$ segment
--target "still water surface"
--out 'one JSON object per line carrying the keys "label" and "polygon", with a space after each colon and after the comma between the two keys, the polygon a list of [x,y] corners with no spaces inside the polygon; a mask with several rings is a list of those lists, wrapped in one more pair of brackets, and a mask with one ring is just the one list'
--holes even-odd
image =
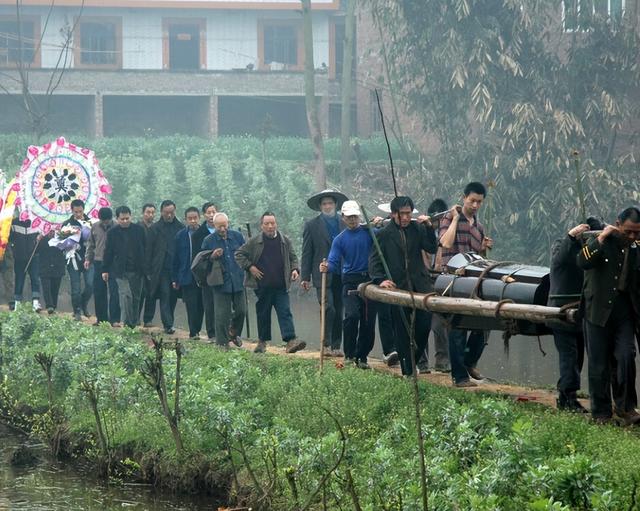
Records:
{"label": "still water surface", "polygon": [[183,496],[176,496],[155,492],[151,486],[133,484],[111,485],[102,480],[98,479],[90,466],[61,464],[49,458],[47,446],[29,443],[29,447],[39,458],[33,465],[26,467],[12,467],[8,460],[17,447],[25,443],[25,437],[0,424],[0,510],[51,511],[94,511],[132,509],[155,511],[194,511],[218,509],[213,501],[202,498],[196,499]]}

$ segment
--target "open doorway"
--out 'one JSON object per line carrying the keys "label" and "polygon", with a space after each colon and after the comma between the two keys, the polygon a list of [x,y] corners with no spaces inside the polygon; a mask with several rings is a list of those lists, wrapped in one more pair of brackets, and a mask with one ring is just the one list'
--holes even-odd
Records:
{"label": "open doorway", "polygon": [[164,65],[165,69],[176,70],[197,70],[205,68],[205,21],[196,19],[194,20],[165,20],[164,57]]}

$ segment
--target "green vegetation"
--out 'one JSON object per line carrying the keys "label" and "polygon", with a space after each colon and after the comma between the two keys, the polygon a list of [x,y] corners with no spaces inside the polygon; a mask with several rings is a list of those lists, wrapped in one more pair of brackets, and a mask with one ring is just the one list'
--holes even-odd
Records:
{"label": "green vegetation", "polygon": [[[250,504],[254,509],[313,510],[329,509],[412,510],[421,508],[418,462],[410,388],[405,380],[373,372],[330,368],[321,376],[314,361],[257,355],[241,350],[221,352],[209,345],[165,346],[162,358],[133,331],[83,326],[66,319],[42,317],[27,311],[0,315],[0,411],[5,419],[48,441],[59,456],[72,454],[89,457],[112,477],[145,480],[180,491],[212,492],[221,502]],[[583,418],[555,412],[537,405],[514,403],[499,397],[458,391],[421,383],[430,509],[519,510],[632,509],[637,500],[637,456],[640,440],[633,431],[592,425]],[[173,409],[176,386],[176,359],[181,355],[180,404]],[[176,417],[182,444],[180,451],[168,420]],[[148,380],[160,359],[164,379]],[[156,390],[164,387],[166,401],[161,407]]]}
{"label": "green vegetation", "polygon": [[[304,220],[314,214],[306,205],[306,199],[314,192],[311,163],[313,150],[309,139],[232,137],[220,138],[213,142],[193,137],[132,138],[89,139],[82,137],[69,137],[76,145],[88,147],[95,151],[101,166],[113,188],[112,202],[114,206],[125,204],[131,207],[136,215],[143,204],[149,202],[158,204],[168,197],[176,202],[180,219],[185,208],[192,205],[199,207],[207,200],[212,200],[229,215],[233,226],[240,227],[249,221],[256,230],[259,217],[268,209],[277,214],[280,229],[293,238],[299,248]],[[18,170],[32,141],[27,135],[0,135],[0,166],[10,177]],[[369,161],[386,162],[385,143],[373,138],[369,141],[360,141],[361,155]],[[340,148],[338,140],[333,139],[326,142],[328,177],[333,183],[339,172]]]}
{"label": "green vegetation", "polygon": [[[549,245],[563,227],[583,221],[572,151],[577,150],[586,212],[613,221],[613,214],[639,200],[637,147],[640,135],[636,127],[638,116],[637,85],[640,79],[640,68],[633,57],[640,52],[637,2],[628,3],[622,16],[622,3],[545,0],[428,0],[412,1],[364,0],[381,31],[380,42],[389,58],[388,91],[423,129],[431,143],[426,179],[417,178],[417,185],[449,198],[460,191],[460,182],[471,179],[495,182],[494,198],[496,239],[506,239],[512,246],[510,260],[547,259]],[[569,30],[563,30],[563,17]]]}

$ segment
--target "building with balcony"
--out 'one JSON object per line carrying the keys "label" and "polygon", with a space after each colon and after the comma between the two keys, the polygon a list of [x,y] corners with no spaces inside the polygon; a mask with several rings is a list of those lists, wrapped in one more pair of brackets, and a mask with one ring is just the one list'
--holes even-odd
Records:
{"label": "building with balcony", "polygon": [[[307,135],[303,76],[304,54],[300,0],[23,0],[17,9],[15,0],[0,0],[0,132],[18,132],[27,130],[28,118],[24,110],[24,86],[46,116],[46,131],[54,133],[78,133],[94,136],[183,134],[214,137],[220,135],[257,134],[266,130],[272,135]],[[344,29],[344,16],[339,0],[312,0],[316,89],[323,133],[339,133],[340,105],[339,81]]]}

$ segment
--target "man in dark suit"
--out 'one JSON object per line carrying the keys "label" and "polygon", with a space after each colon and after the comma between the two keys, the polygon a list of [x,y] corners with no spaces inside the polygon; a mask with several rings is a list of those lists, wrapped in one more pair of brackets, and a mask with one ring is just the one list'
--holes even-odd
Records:
{"label": "man in dark suit", "polygon": [[146,240],[145,257],[146,261],[145,268],[149,293],[150,297],[159,294],[161,318],[165,334],[175,334],[174,323],[174,313],[177,300],[177,293],[172,284],[173,261],[176,235],[184,226],[175,216],[175,203],[170,200],[165,200],[160,205],[161,219],[150,226]]}
{"label": "man in dark suit", "polygon": [[[319,270],[320,263],[327,258],[333,241],[339,233],[345,229],[345,224],[337,211],[347,199],[345,195],[334,190],[326,189],[312,196],[307,202],[308,207],[321,213],[304,224],[301,264],[301,287],[306,290],[310,289],[312,283],[316,290],[319,304],[321,300],[321,274]],[[342,338],[342,316],[343,312],[342,283],[341,278],[339,273],[327,273],[326,308],[326,339],[325,356],[344,356],[341,350]]]}
{"label": "man in dark suit", "polygon": [[[615,225],[607,225],[599,235],[588,240],[578,254],[577,265],[585,271],[583,293],[585,321],[584,330],[588,348],[588,377],[592,416],[596,422],[611,422],[613,414],[616,420],[627,425],[640,424],[640,415],[635,409],[637,398],[635,387],[636,370],[635,361],[635,329],[638,323],[638,313],[640,309],[638,282],[640,259],[637,241],[640,237],[640,209],[631,206],[619,214]],[[612,411],[611,396],[615,404]]]}
{"label": "man in dark suit", "polygon": [[112,280],[116,280],[119,298],[125,326],[132,328],[138,325],[139,318],[139,303],[142,293],[144,274],[145,252],[145,241],[144,228],[137,224],[131,222],[131,209],[126,206],[120,206],[116,210],[117,225],[107,230],[103,263],[101,267],[103,280],[108,283]]}
{"label": "man in dark suit", "polygon": [[[580,239],[582,233],[590,229],[589,223],[583,223],[572,228],[565,236],[554,241],[551,248],[550,279],[550,288],[548,300],[548,305],[554,307],[562,307],[572,303],[580,301],[583,283],[583,270],[577,266],[576,259],[582,247]],[[554,342],[558,352],[559,368],[559,379],[557,385],[558,392],[557,405],[558,409],[581,413],[587,412],[577,399],[577,392],[580,388],[580,375],[584,360],[584,337],[581,325],[579,321],[577,325],[562,327],[553,327]]]}
{"label": "man in dark suit", "polygon": [[[411,221],[414,204],[410,197],[398,196],[391,203],[391,220],[377,235],[381,252],[388,266],[390,275],[386,275],[381,257],[377,250],[372,250],[369,262],[369,273],[374,282],[383,288],[409,290],[419,293],[428,293],[433,291],[433,286],[426,269],[422,255],[423,250],[431,254],[436,254],[438,246],[435,233],[426,216],[420,216],[416,222]],[[414,354],[416,362],[426,347],[431,320],[431,312],[416,309],[413,335],[410,335],[409,328],[411,321],[412,308],[392,306],[392,319],[400,362],[403,375],[411,375],[413,371],[411,360],[411,336],[415,339],[416,347]]]}

